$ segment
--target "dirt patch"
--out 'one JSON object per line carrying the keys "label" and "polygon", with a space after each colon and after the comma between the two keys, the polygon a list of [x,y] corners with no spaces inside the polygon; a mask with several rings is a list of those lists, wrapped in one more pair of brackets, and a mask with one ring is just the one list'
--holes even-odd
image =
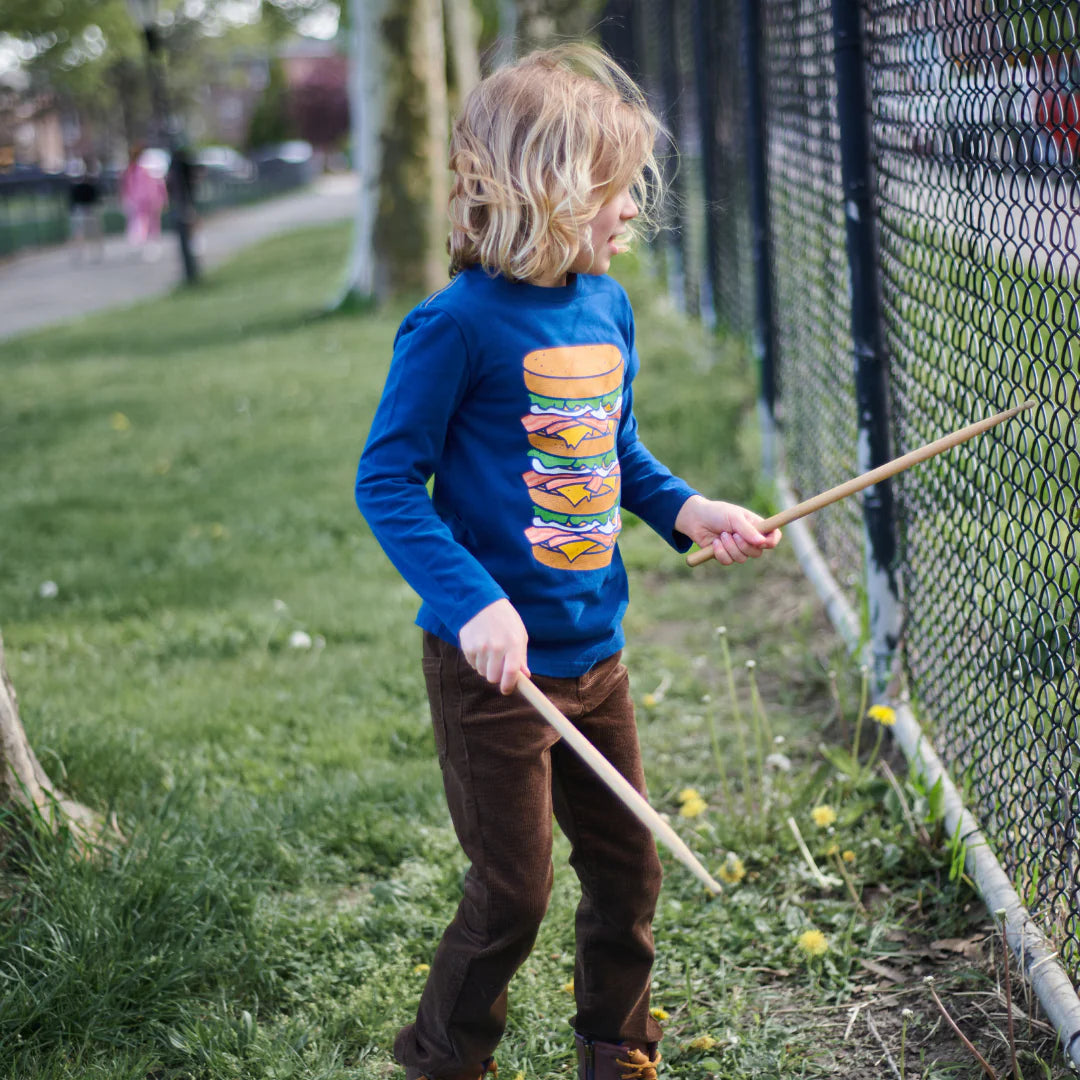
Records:
{"label": "dirt patch", "polygon": [[[899,1075],[902,1043],[905,1080],[927,1080],[931,1077],[975,1078],[988,1075],[936,1005],[925,978],[933,976],[933,988],[954,1023],[1002,1080],[1012,1078],[1008,1003],[1003,987],[1001,942],[989,921],[964,938],[929,941],[910,933],[886,959],[865,961],[854,978],[849,1000],[835,1004],[813,1004],[796,988],[773,983],[763,987],[762,998],[774,1019],[781,1017],[792,1030],[791,1047],[818,1047],[808,1055],[809,1075],[846,1077],[852,1080],[872,1080]],[[1074,1075],[1064,1064],[1056,1035],[1025,986],[1016,986],[1014,967],[1012,1019],[1018,1063],[1027,1076],[1063,1078]],[[1048,1074],[1036,1063],[1036,1056],[1043,1062],[1055,1062]]]}

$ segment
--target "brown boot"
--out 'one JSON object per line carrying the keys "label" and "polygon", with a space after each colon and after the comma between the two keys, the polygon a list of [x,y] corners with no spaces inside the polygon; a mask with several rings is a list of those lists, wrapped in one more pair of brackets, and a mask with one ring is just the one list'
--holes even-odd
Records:
{"label": "brown boot", "polygon": [[657,1066],[662,1059],[655,1043],[611,1043],[589,1039],[575,1032],[578,1063],[578,1080],[657,1080]]}

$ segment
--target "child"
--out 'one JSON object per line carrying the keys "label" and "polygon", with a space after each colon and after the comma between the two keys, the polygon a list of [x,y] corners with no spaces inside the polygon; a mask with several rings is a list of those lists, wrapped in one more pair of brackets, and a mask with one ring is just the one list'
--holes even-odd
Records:
{"label": "child", "polygon": [[436,951],[415,1022],[399,1032],[394,1049],[408,1080],[476,1080],[494,1069],[492,1054],[505,1029],[508,981],[532,948],[550,894],[553,813],[569,840],[582,894],[576,921],[576,1041],[581,1080],[654,1077],[660,1028],[649,1010],[653,916],[662,874],[653,838],[514,690],[519,674],[527,674],[644,795],[645,787],[626,669],[620,662],[628,584],[616,543],[622,506],[645,520],[678,551],[709,544],[721,563],[741,562],[777,545],[780,533],[760,534],[758,516],[730,504],[708,501],[662,466],[638,439],[631,384],[638,368],[632,312],[624,290],[605,274],[660,181],[652,146],[660,127],[634,83],[598,49],[578,44],[536,53],[487,77],[467,98],[451,140],[451,282],[407,315],[399,330],[387,383],[361,459],[356,499],[380,544],[423,600],[417,620],[424,633],[423,665],[448,803],[458,837],[470,861],[460,907]]}

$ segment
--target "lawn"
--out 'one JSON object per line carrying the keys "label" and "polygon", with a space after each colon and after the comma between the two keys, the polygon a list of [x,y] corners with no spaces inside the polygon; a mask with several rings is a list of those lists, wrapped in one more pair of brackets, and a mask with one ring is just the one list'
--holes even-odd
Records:
{"label": "lawn", "polygon": [[[27,732],[46,770],[69,794],[116,816],[126,840],[86,861],[23,814],[8,814],[0,881],[0,1075],[46,1080],[164,1078],[385,1078],[394,1072],[388,1047],[415,1007],[435,944],[457,901],[464,866],[445,809],[419,670],[414,598],[376,546],[351,502],[352,479],[404,306],[367,316],[326,315],[348,234],[335,226],[282,237],[252,250],[189,292],[4,343],[0,405],[0,625]],[[918,778],[895,780],[871,760],[880,726],[859,723],[861,684],[786,548],[748,567],[690,569],[646,527],[628,520],[621,544],[633,577],[627,648],[652,800],[728,888],[712,902],[666,853],[653,1004],[666,1018],[665,1058],[682,1078],[886,1076],[886,1055],[908,1078],[982,1075],[934,1006],[922,978],[933,973],[946,1006],[1000,1070],[1007,1057],[1000,952],[990,923],[960,876]],[[625,271],[638,313],[643,368],[637,396],[642,435],[658,455],[706,491],[767,508],[755,471],[753,380],[740,343],[713,342],[666,307],[646,265]],[[498,1057],[504,1078],[569,1076],[574,884],[560,839],[551,911],[535,951],[512,985],[510,1028]],[[1037,1017],[1022,1021],[1018,1047],[1033,1075],[1055,1075],[1061,1058]],[[850,754],[859,727],[861,766]]]}

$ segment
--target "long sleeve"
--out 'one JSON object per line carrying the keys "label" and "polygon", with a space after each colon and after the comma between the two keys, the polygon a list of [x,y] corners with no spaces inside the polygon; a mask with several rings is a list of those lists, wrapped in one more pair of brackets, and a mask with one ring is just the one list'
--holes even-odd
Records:
{"label": "long sleeve", "polygon": [[617,444],[622,480],[621,502],[623,507],[643,520],[679,552],[686,552],[692,545],[690,538],[674,529],[675,520],[685,501],[698,492],[677,476],[653,456],[639,437],[636,418],[633,412],[633,394],[632,381],[640,365],[635,346],[633,317],[627,300],[628,330],[627,334],[629,358]]}
{"label": "long sleeve", "polygon": [[437,309],[421,308],[413,312],[399,330],[388,379],[360,461],[355,488],[356,502],[379,543],[407,582],[454,633],[483,608],[506,595],[477,559],[459,542],[449,524],[439,516],[426,486],[442,457],[450,421],[468,389],[470,376],[468,349],[455,319]]}

